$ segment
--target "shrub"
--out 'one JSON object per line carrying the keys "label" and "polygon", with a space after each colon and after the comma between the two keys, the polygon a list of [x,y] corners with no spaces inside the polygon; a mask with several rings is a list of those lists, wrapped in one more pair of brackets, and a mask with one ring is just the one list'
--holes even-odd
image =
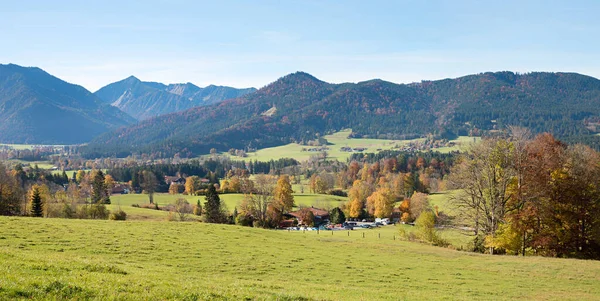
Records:
{"label": "shrub", "polygon": [[428,210],[421,213],[417,219],[415,223],[416,230],[416,234],[418,238],[424,241],[431,243],[436,246],[448,247],[449,243],[440,237],[438,232],[435,228],[435,216],[433,212]]}
{"label": "shrub", "polygon": [[331,195],[343,197],[347,197],[348,195],[347,193],[342,190],[338,189],[333,189],[328,192],[329,195]]}
{"label": "shrub", "polygon": [[253,224],[253,218],[250,216],[243,214],[238,214],[238,215],[235,222],[237,225],[246,226],[252,226]]}
{"label": "shrub", "polygon": [[109,217],[110,220],[126,220],[127,216],[127,213],[120,209],[118,211],[114,212],[111,213]]}

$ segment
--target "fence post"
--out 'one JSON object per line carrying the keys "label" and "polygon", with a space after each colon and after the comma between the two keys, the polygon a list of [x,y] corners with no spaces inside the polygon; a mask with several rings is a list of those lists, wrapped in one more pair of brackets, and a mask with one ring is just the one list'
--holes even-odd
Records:
{"label": "fence post", "polygon": [[378,238],[380,238],[380,233],[378,233]]}
{"label": "fence post", "polygon": [[317,234],[319,234],[319,229],[317,227]]}
{"label": "fence post", "polygon": [[366,233],[362,232],[362,237],[365,238],[365,234]]}
{"label": "fence post", "polygon": [[348,233],[348,236],[350,236],[350,232],[348,231],[347,235]]}

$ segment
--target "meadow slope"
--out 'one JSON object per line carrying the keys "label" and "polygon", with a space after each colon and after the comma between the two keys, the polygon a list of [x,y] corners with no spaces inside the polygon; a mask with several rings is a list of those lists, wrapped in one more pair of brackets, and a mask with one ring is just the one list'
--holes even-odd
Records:
{"label": "meadow slope", "polygon": [[180,223],[174,222],[106,221],[0,217],[0,299],[52,299],[155,300],[159,299],[196,300],[260,299],[283,300],[434,300],[597,300],[600,295],[600,262],[565,259],[481,255],[422,245],[393,239],[394,228],[346,232],[289,232],[190,222]]}

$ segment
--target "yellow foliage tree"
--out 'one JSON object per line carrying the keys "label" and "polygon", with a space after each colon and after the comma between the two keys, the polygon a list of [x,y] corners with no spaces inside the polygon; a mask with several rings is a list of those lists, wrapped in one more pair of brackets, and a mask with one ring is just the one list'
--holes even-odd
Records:
{"label": "yellow foliage tree", "polygon": [[368,212],[379,218],[390,217],[393,211],[394,203],[394,198],[388,187],[379,187],[373,194],[367,198],[367,208],[372,208],[373,212]]}
{"label": "yellow foliage tree", "polygon": [[279,207],[283,209],[283,211],[288,211],[292,209],[294,205],[294,199],[293,192],[289,176],[287,175],[281,175],[278,180],[276,186],[274,190],[274,200],[278,203]]}
{"label": "yellow foliage tree", "polygon": [[197,176],[191,176],[186,178],[185,188],[185,192],[189,195],[194,195],[197,190],[199,190],[201,183],[200,178]]}

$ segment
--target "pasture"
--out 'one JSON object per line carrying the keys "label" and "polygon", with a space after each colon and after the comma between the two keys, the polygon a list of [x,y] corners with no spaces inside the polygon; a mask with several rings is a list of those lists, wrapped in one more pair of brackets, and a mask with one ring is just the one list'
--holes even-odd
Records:
{"label": "pasture", "polygon": [[394,226],[371,230],[331,232],[325,231],[290,232],[188,222],[104,221],[0,217],[0,299],[200,300],[493,300],[596,300],[600,294],[600,262],[533,257],[494,256],[462,252],[392,239],[396,230]]}
{"label": "pasture", "polygon": [[[128,214],[128,219],[141,220],[164,220],[168,217],[168,212],[134,207],[130,206],[135,204],[140,205],[149,203],[148,195],[144,194],[125,194],[121,195],[111,195],[111,205],[107,206],[111,210],[116,210],[120,208]],[[294,197],[296,206],[313,206],[318,208],[329,209],[339,206],[348,199],[347,198],[328,195],[314,194],[295,194]],[[174,204],[178,198],[185,198],[190,204],[195,205],[198,199],[204,207],[205,196],[192,196],[180,194],[174,195],[163,193],[158,193],[154,195],[154,202],[161,206],[169,204]],[[220,194],[219,197],[231,213],[235,207],[240,208],[240,205],[244,198],[244,194]]]}
{"label": "pasture", "polygon": [[[384,150],[389,150],[398,149],[398,147],[406,146],[411,143],[424,142],[424,138],[408,140],[393,140],[381,139],[359,138],[348,138],[352,131],[350,130],[344,130],[323,137],[329,142],[327,153],[327,159],[332,160],[346,161],[352,154],[358,152],[348,152],[340,150],[342,147],[359,148],[366,148],[365,153],[377,153]],[[309,160],[311,156],[318,156],[323,152],[307,150],[314,147],[292,143],[286,145],[261,149],[254,152],[247,153],[248,157],[244,158],[232,157],[234,159],[253,160],[263,161],[276,160],[282,158],[292,158],[301,161]],[[435,151],[443,152],[460,151],[466,146],[481,139],[479,138],[461,136],[454,140],[450,140],[456,145],[449,147],[443,147],[435,149]],[[220,154],[226,156],[230,156],[227,152]]]}

